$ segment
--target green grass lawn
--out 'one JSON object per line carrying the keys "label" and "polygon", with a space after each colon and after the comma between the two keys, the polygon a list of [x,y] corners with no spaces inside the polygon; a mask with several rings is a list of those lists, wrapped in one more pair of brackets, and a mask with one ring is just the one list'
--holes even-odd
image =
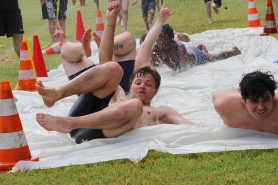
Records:
{"label": "green grass lawn", "polygon": [[[0,180],[1,184],[277,184],[278,180],[277,177],[278,169],[276,163],[278,156],[278,149],[270,150],[254,150],[222,152],[176,155],[154,151],[150,151],[148,155],[142,161],[134,163],[126,159],[99,163],[40,170],[26,171],[19,173],[0,174]],[[164,0],[169,8],[176,11],[174,15],[167,22],[177,31],[191,34],[203,32],[207,30],[214,30],[230,28],[243,28],[247,27],[248,19],[248,1],[236,0],[222,0],[223,5],[218,16],[213,13],[213,24],[208,24],[203,0],[198,1],[194,0],[185,0],[185,5],[181,7],[181,1],[177,0]],[[46,46],[50,41],[46,20],[42,20],[41,15],[41,9],[38,1],[28,0],[19,0],[23,18],[25,32],[24,37],[27,37],[32,49],[33,35],[38,35],[41,46]],[[73,7],[70,0],[68,6],[66,32],[70,40],[75,41],[76,19],[76,11],[80,8],[85,29],[90,28],[95,29],[96,15],[96,8],[93,0],[89,1],[87,0],[85,8],[78,5]],[[5,37],[0,37],[0,59],[6,56],[12,56],[15,60],[11,62],[0,62],[0,80],[9,80],[12,87],[16,87],[19,64],[19,60],[13,50],[12,44],[12,40]],[[135,5],[129,7],[129,14],[128,31],[132,32],[138,39],[145,30],[141,14],[140,2]],[[57,68],[60,64],[61,60],[59,55],[49,55],[44,57],[45,63],[48,70]],[[255,4],[262,24],[264,24],[266,9],[266,0],[255,0]],[[272,0],[273,4],[276,24],[278,19],[278,0]],[[105,0],[100,0],[103,17],[105,23]],[[116,34],[122,31],[122,27],[117,27]],[[271,35],[278,40],[278,34]]]}

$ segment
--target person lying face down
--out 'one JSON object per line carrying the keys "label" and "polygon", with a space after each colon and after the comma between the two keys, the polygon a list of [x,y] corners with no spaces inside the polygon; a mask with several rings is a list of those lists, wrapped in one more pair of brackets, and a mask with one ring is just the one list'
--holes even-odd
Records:
{"label": "person lying face down", "polygon": [[205,45],[199,44],[197,47],[193,46],[186,46],[181,42],[175,38],[174,32],[172,28],[169,24],[165,24],[162,29],[153,47],[151,56],[150,63],[155,66],[158,64],[166,64],[170,68],[175,71],[181,72],[191,67],[204,64],[208,62],[214,62],[219,60],[223,60],[237,55],[241,54],[240,50],[236,46],[232,47],[232,50],[222,51],[218,53],[214,54],[209,53]]}
{"label": "person lying face down", "polygon": [[273,75],[268,72],[255,71],[244,75],[239,85],[239,89],[220,90],[213,93],[212,98],[213,103],[215,109],[226,125],[230,127],[252,129],[264,132],[268,132],[278,134],[278,100],[277,93],[274,92],[277,88],[277,83],[274,79]]}
{"label": "person lying face down", "polygon": [[[115,27],[117,15],[121,9],[120,4],[116,1],[114,1],[108,5],[108,10],[106,16],[108,20],[100,43],[99,56],[100,65],[92,65],[88,67],[85,63],[88,59],[84,52],[80,51],[76,53],[68,51],[73,47],[64,47],[68,45],[71,46],[77,44],[68,42],[63,45],[61,53],[67,55],[61,58],[66,61],[65,57],[73,54],[79,56],[78,62],[70,64],[63,62],[63,65],[70,65],[72,70],[78,67],[78,71],[71,80],[59,87],[55,88],[51,88],[45,87],[41,81],[37,82],[36,87],[43,100],[44,104],[48,107],[52,106],[59,100],[72,95],[79,94],[67,117],[63,117],[40,113],[36,113],[36,120],[46,130],[64,133],[69,133],[77,144],[97,138],[112,138],[117,137],[133,129],[146,126],[163,123],[174,124],[194,124],[186,119],[170,106],[151,107],[151,101],[158,91],[161,78],[155,67],[149,64],[149,60],[153,43],[157,37],[164,23],[173,13],[163,5],[158,17],[158,19],[149,32],[145,40],[140,47],[135,60],[135,68],[130,80],[130,92],[132,95],[132,99],[128,98],[125,92],[119,84],[125,69],[120,66],[118,62],[112,61],[113,54]],[[84,35],[83,41],[90,41],[90,31],[86,31]],[[83,42],[83,49],[89,48],[89,42]],[[77,58],[73,56],[69,58]]]}

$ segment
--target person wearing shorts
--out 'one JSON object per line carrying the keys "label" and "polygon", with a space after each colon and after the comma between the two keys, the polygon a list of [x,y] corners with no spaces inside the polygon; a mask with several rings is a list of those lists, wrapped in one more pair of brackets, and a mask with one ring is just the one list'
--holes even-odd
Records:
{"label": "person wearing shorts", "polygon": [[[152,26],[153,19],[155,14],[156,0],[141,0],[141,4],[142,14],[144,22],[146,29],[147,33],[149,31]],[[134,0],[131,5],[135,5],[136,4],[138,0]],[[150,15],[149,20],[148,17],[148,12]]]}
{"label": "person wearing shorts", "polygon": [[15,51],[19,58],[20,56],[20,45],[23,38],[24,31],[23,27],[23,23],[21,13],[21,11],[18,4],[18,0],[10,0],[8,1],[4,0],[0,0],[0,36],[5,36],[5,34],[7,38],[12,37],[13,41],[13,46]]}
{"label": "person wearing shorts", "polygon": [[174,32],[172,28],[168,23],[163,26],[159,36],[154,45],[152,51],[151,59],[150,61],[152,65],[162,64],[166,64],[170,68],[175,71],[181,72],[191,67],[204,64],[208,62],[214,62],[220,60],[222,60],[241,54],[240,50],[235,46],[230,50],[224,51],[214,54],[209,53],[205,45],[201,44],[200,43],[197,47],[193,46],[186,46],[180,41],[174,39]]}
{"label": "person wearing shorts", "polygon": [[212,23],[212,17],[211,8],[213,8],[213,9],[217,16],[219,13],[219,8],[220,8],[222,4],[221,0],[214,0],[214,3],[211,3],[211,0],[204,0],[206,9],[206,13],[208,18],[208,22],[211,23]]}
{"label": "person wearing shorts", "polygon": [[[42,10],[42,16],[43,20],[47,19],[48,21],[48,27],[51,39],[52,39],[52,43],[54,43],[58,42],[54,36],[53,36],[55,32],[56,28],[56,20],[58,20],[59,24],[62,26],[64,31],[67,29],[65,29],[66,23],[66,15],[68,0],[40,0],[40,2]],[[56,15],[57,17],[57,11],[59,8],[58,19],[57,19]],[[74,2],[74,0],[71,1]],[[59,5],[58,3],[59,1]]]}

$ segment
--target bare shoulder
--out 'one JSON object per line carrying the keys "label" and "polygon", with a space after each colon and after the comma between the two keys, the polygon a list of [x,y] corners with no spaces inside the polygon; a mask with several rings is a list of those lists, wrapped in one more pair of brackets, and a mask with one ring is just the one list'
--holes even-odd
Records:
{"label": "bare shoulder", "polygon": [[213,104],[216,110],[223,109],[223,107],[230,107],[230,108],[239,104],[240,105],[241,100],[241,96],[239,90],[234,88],[235,89],[221,90],[215,91],[212,96],[212,98]]}

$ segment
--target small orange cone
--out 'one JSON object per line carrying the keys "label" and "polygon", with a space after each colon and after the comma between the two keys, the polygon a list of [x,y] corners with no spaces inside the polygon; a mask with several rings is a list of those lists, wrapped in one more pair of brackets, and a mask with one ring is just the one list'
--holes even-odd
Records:
{"label": "small orange cone", "polygon": [[84,24],[83,23],[82,16],[80,10],[77,10],[77,15],[76,30],[76,42],[81,42],[83,36],[85,32]]}
{"label": "small orange cone", "polygon": [[42,54],[45,55],[55,54],[59,54],[61,50],[62,42],[58,42],[56,43],[42,51]]}
{"label": "small orange cone", "polygon": [[267,10],[265,20],[264,29],[264,33],[267,34],[272,34],[277,33],[277,29],[275,19],[272,3],[272,0],[268,0],[267,3]]}
{"label": "small orange cone", "polygon": [[0,172],[5,172],[10,171],[17,162],[21,160],[25,160],[38,161],[39,159],[38,157],[32,158],[29,148],[21,122],[13,97],[9,81],[1,81],[0,84],[0,142]]}
{"label": "small orange cone", "polygon": [[37,35],[34,35],[33,38],[33,59],[35,67],[35,70],[38,77],[48,77],[45,64],[41,49],[39,40]]}
{"label": "small orange cone", "polygon": [[100,9],[97,10],[96,23],[96,34],[101,38],[103,34],[104,29],[104,25],[102,17],[102,13]]}
{"label": "small orange cone", "polygon": [[21,43],[20,54],[20,62],[18,78],[18,83],[17,88],[18,90],[22,90],[31,91],[36,90],[35,83],[36,85],[36,81],[34,75],[34,71],[28,50],[26,42],[22,41]]}
{"label": "small orange cone", "polygon": [[248,27],[259,27],[263,26],[263,24],[262,26],[257,12],[257,11],[254,1],[255,0],[249,0],[248,5]]}

